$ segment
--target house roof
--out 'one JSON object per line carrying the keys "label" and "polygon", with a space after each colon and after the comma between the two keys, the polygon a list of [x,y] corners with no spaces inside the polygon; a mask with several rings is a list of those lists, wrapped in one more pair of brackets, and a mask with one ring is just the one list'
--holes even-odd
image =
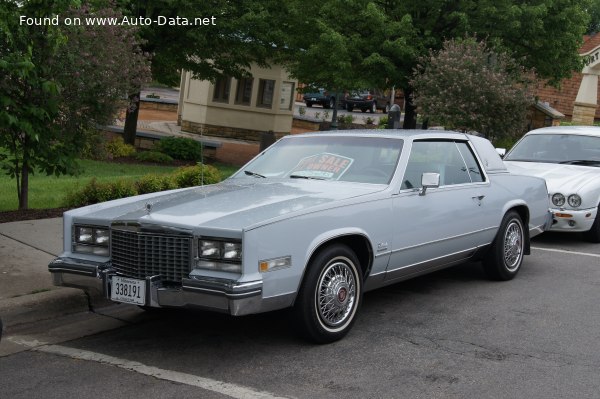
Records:
{"label": "house roof", "polygon": [[587,53],[600,46],[600,34],[596,33],[593,34],[584,36],[584,42],[582,46],[579,50],[579,54],[583,54]]}

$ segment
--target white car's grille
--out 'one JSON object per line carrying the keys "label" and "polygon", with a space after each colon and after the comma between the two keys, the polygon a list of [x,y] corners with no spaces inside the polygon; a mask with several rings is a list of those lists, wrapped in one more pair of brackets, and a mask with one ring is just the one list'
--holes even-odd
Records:
{"label": "white car's grille", "polygon": [[142,279],[151,276],[161,276],[162,280],[179,282],[189,274],[191,265],[190,261],[191,257],[192,240],[191,236],[171,235],[166,234],[129,231],[111,229],[111,249],[112,265],[118,274],[129,277]]}

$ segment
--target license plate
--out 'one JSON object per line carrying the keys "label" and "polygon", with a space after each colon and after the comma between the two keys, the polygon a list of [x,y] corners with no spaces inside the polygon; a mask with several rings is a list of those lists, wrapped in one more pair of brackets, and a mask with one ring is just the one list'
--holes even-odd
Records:
{"label": "license plate", "polygon": [[146,280],[142,280],[127,278],[113,275],[111,285],[111,300],[121,302],[139,305],[145,305]]}

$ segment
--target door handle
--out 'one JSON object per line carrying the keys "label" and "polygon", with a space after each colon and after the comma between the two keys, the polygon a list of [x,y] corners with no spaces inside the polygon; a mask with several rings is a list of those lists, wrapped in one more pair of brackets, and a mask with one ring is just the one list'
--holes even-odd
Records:
{"label": "door handle", "polygon": [[472,199],[477,201],[478,206],[481,206],[481,202],[485,197],[485,195],[479,195],[477,196],[473,196]]}

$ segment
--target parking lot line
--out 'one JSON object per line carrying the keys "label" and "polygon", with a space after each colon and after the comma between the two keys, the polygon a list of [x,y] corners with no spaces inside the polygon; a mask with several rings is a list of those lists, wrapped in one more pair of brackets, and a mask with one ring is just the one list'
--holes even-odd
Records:
{"label": "parking lot line", "polygon": [[155,378],[188,385],[225,395],[233,398],[246,399],[286,399],[266,392],[258,391],[251,388],[185,373],[178,372],[145,365],[141,363],[106,355],[99,353],[56,345],[43,345],[34,347],[31,350],[72,358],[73,359],[91,361],[114,366],[141,374],[151,376]]}
{"label": "parking lot line", "polygon": [[568,254],[572,254],[586,256],[595,257],[600,258],[600,254],[595,254],[591,253],[581,252],[567,250],[553,249],[549,248],[537,247],[532,246],[531,249],[538,250],[553,252],[556,252]]}

